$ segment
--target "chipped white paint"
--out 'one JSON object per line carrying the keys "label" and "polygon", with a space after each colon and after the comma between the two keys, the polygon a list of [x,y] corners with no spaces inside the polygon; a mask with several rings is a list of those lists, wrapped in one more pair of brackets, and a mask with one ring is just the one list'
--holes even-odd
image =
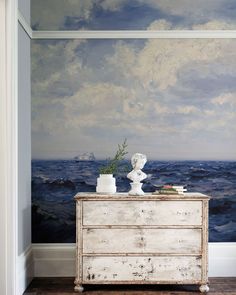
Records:
{"label": "chipped white paint", "polygon": [[146,194],[142,196],[129,196],[128,194],[100,195],[92,193],[76,194],[77,208],[77,272],[75,282],[75,290],[83,292],[82,284],[120,284],[124,283],[133,284],[166,284],[170,283],[181,284],[200,284],[200,291],[207,292],[208,274],[208,253],[207,249],[208,235],[208,196],[196,193],[171,196]]}
{"label": "chipped white paint", "polygon": [[84,253],[162,253],[193,254],[201,254],[201,229],[144,229],[140,229],[84,229],[83,234],[83,249]]}
{"label": "chipped white paint", "polygon": [[83,203],[84,212],[83,219],[83,224],[86,225],[156,225],[202,225],[202,201],[134,201],[88,201]]}
{"label": "chipped white paint", "polygon": [[84,257],[83,262],[83,282],[96,281],[124,281],[124,282],[145,280],[143,281],[167,281],[171,282],[180,281],[201,281],[201,260],[197,257],[146,257],[132,257]]}

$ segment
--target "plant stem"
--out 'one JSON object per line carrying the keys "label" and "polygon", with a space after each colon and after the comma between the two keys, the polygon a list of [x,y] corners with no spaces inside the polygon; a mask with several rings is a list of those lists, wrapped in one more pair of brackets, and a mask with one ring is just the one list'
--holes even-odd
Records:
{"label": "plant stem", "polygon": [[107,166],[101,167],[100,170],[100,174],[113,174],[117,172],[119,167],[119,162],[123,160],[124,160],[124,156],[128,153],[126,150],[127,146],[128,148],[127,139],[125,139],[123,143],[121,144],[122,145],[118,144],[118,150],[117,150],[115,155],[113,159],[111,159]]}

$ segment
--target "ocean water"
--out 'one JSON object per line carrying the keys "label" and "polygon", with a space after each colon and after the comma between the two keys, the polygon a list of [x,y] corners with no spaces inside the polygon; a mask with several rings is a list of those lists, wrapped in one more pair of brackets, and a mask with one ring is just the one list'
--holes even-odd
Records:
{"label": "ocean water", "polygon": [[[104,161],[85,162],[76,162],[72,160],[32,160],[32,243],[71,243],[75,242],[75,201],[72,199],[77,192],[94,192],[96,189],[96,179],[98,175],[99,168],[104,164]],[[144,192],[152,192],[159,186],[166,184],[186,185],[188,192],[201,192],[211,196],[209,214],[209,238],[210,242],[236,242],[236,162],[218,161],[148,161],[143,170],[148,176],[143,185]],[[130,189],[129,181],[126,177],[126,172],[116,176],[117,188],[119,192],[126,192]]]}

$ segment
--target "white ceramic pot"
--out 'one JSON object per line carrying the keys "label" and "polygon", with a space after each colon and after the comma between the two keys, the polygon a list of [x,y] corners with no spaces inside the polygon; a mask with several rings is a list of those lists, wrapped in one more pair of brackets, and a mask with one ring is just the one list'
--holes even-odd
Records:
{"label": "white ceramic pot", "polygon": [[112,174],[100,174],[98,179],[97,177],[97,183],[96,192],[98,193],[111,194],[116,193],[116,181]]}

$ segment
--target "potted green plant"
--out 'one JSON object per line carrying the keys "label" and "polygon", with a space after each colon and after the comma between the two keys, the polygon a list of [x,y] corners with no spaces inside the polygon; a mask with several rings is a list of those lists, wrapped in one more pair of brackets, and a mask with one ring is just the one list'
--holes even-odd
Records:
{"label": "potted green plant", "polygon": [[121,164],[124,159],[125,155],[129,152],[126,151],[127,146],[127,141],[126,138],[122,144],[118,144],[118,150],[117,150],[115,155],[112,159],[108,159],[107,164],[103,166],[99,169],[99,178],[97,178],[97,183],[96,192],[98,193],[111,194],[116,192],[116,181],[113,175],[119,172],[120,168],[121,168]]}

